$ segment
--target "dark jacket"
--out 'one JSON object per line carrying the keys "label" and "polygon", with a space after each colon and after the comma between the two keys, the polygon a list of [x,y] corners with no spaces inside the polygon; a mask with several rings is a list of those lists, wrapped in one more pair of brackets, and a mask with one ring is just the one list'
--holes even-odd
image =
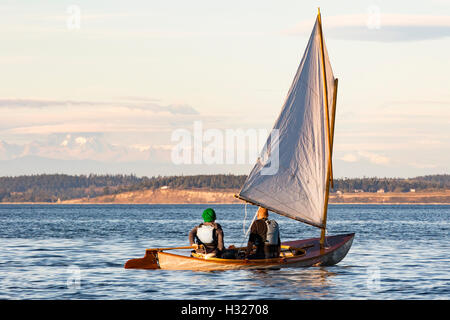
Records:
{"label": "dark jacket", "polygon": [[[278,245],[269,245],[265,244],[267,232],[266,218],[262,219],[255,220],[251,227],[250,232],[249,240],[247,246],[246,252],[246,256],[251,259],[262,258],[269,258],[278,257],[280,252],[281,246],[280,237],[278,237]],[[252,252],[253,245],[256,245],[256,252],[250,256],[251,250]]]}
{"label": "dark jacket", "polygon": [[[205,222],[195,227],[190,231],[189,236],[189,241],[191,246],[195,243],[204,245],[206,249],[206,252],[201,250],[197,250],[197,252],[206,253],[210,253],[215,252],[217,256],[220,256],[224,249],[223,232],[222,228],[219,223],[211,222]],[[203,225],[210,225],[214,227],[213,236],[214,240],[213,244],[209,245],[204,244],[198,239],[196,235],[197,233],[197,229]]]}

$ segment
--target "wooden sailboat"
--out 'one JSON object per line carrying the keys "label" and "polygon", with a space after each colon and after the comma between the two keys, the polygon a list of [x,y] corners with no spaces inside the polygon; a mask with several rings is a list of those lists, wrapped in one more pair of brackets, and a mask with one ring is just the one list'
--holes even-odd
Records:
{"label": "wooden sailboat", "polygon": [[189,256],[167,252],[171,249],[192,249],[189,247],[147,249],[145,257],[130,260],[125,264],[125,268],[188,270],[220,270],[300,267],[336,264],[345,257],[352,244],[354,233],[326,237],[326,227],[329,191],[333,184],[332,167],[332,153],[338,80],[334,77],[323,38],[320,9],[315,24],[304,54],[280,114],[256,164],[236,197],[248,203],[266,208],[270,211],[321,229],[320,237],[282,243],[282,251],[279,258],[247,260],[241,259],[206,258],[197,255]]}

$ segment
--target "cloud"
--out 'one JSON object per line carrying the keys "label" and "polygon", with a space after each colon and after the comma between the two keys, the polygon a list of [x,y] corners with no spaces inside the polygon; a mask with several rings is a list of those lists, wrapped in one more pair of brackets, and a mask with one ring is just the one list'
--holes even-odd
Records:
{"label": "cloud", "polygon": [[83,132],[88,133],[115,133],[134,133],[138,135],[145,133],[165,133],[176,128],[191,125],[194,120],[212,118],[212,116],[204,116],[188,104],[168,104],[147,100],[143,98],[126,100],[117,98],[112,101],[100,100],[102,101],[78,100],[22,99],[0,98],[0,108],[2,116],[0,120],[0,134],[4,137],[8,135],[46,135],[56,133],[66,134]]}
{"label": "cloud", "polygon": [[190,115],[194,115],[199,113],[195,110],[195,109],[190,106],[186,104],[171,104],[166,106],[162,106],[158,104],[154,103],[142,103],[136,104],[138,103],[134,104],[124,104],[123,106],[130,109],[135,109],[148,110],[156,112],[168,112],[173,114]]}
{"label": "cloud", "polygon": [[[373,41],[384,42],[425,40],[443,38],[450,36],[450,15],[419,15],[382,13],[378,7],[368,7],[368,14],[358,14],[323,17],[323,27],[326,38],[334,38],[348,40]],[[292,35],[309,35],[315,20],[305,20],[292,27],[282,31],[282,33]]]}
{"label": "cloud", "polygon": [[359,151],[355,154],[345,154],[344,156],[337,158],[345,162],[357,162],[363,160],[369,161],[371,163],[381,165],[386,165],[390,163],[390,159],[387,157],[376,153],[364,151]]}
{"label": "cloud", "polygon": [[411,162],[407,164],[415,168],[424,169],[431,169],[436,168],[439,166],[435,164],[421,163],[415,162]]}
{"label": "cloud", "polygon": [[129,109],[136,109],[152,111],[157,113],[166,112],[173,114],[180,114],[185,115],[194,114],[198,114],[198,111],[186,104],[176,104],[162,105],[155,102],[155,99],[148,99],[140,98],[139,100],[135,99],[115,101],[98,101],[76,100],[59,100],[37,99],[24,99],[4,98],[0,98],[0,108],[43,108],[66,107],[91,106],[101,108],[109,107],[113,106],[117,107],[121,107]]}
{"label": "cloud", "polygon": [[345,155],[339,158],[337,159],[339,159],[346,162],[357,162],[359,159],[356,155],[352,154],[345,154]]}
{"label": "cloud", "polygon": [[116,145],[109,142],[104,138],[102,134],[89,134],[79,133],[77,134],[54,134],[49,136],[43,140],[30,142],[23,144],[11,144],[0,140],[0,160],[11,160],[34,156],[51,159],[68,160],[89,160],[113,162],[136,161],[147,161],[151,160],[166,161],[170,160],[171,145],[141,145],[137,144],[129,146]]}
{"label": "cloud", "polygon": [[80,137],[82,136],[78,137],[75,139],[75,143],[76,143],[81,146],[85,145],[87,143],[87,139],[84,137]]}
{"label": "cloud", "polygon": [[358,155],[369,160],[369,162],[376,164],[382,164],[384,165],[389,163],[390,162],[389,158],[385,157],[385,156],[370,152],[360,151],[359,150]]}
{"label": "cloud", "polygon": [[85,101],[63,100],[57,100],[35,99],[28,99],[0,98],[0,108],[42,108],[58,106],[66,106],[75,105],[73,106],[81,105],[85,105],[102,104],[101,102]]}

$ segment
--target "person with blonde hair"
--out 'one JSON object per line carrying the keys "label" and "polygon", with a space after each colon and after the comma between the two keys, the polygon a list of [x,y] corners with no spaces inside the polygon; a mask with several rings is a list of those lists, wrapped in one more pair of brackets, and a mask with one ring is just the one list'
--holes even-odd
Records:
{"label": "person with blonde hair", "polygon": [[[280,235],[278,223],[274,220],[269,220],[268,218],[269,214],[267,208],[259,207],[257,214],[257,220],[254,221],[251,227],[249,238],[245,255],[245,259],[266,259],[279,257],[281,249]],[[253,245],[256,245],[256,252],[252,254]]]}

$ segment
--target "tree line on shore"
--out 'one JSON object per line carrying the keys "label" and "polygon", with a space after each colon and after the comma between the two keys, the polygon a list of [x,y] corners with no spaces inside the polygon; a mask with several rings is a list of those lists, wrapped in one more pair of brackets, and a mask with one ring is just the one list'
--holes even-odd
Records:
{"label": "tree line on shore", "polygon": [[[246,175],[219,174],[213,175],[173,176],[139,177],[132,175],[94,175],[39,174],[41,175],[32,175],[9,177],[0,177],[0,202],[47,202],[52,203],[65,200],[88,197],[117,194],[122,192],[164,188],[181,189],[210,189],[221,190],[230,189],[237,190],[245,183]],[[450,175],[446,174],[431,175],[405,179],[401,178],[345,178],[335,179],[332,192],[376,192],[380,190],[387,192],[410,192],[413,188],[416,192],[425,191],[436,191],[450,189]]]}

